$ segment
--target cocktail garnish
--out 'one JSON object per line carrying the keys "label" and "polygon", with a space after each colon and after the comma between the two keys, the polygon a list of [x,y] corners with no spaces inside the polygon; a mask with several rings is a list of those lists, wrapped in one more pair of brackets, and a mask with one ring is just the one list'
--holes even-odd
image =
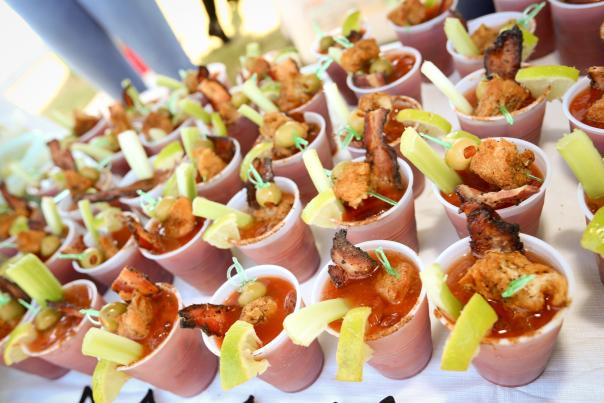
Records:
{"label": "cocktail garnish", "polygon": [[309,144],[309,142],[305,138],[298,136],[297,135],[294,139],[295,145],[296,148],[303,152],[303,150],[304,152]]}
{"label": "cocktail garnish", "polygon": [[510,298],[519,291],[530,282],[535,279],[535,275],[524,275],[510,282],[507,287],[505,291],[501,294],[503,298]]}
{"label": "cocktail garnish", "polygon": [[247,274],[246,274],[245,270],[236,257],[232,257],[233,264],[227,268],[227,277],[229,282],[235,278],[232,274],[232,270],[235,269],[239,278],[239,284],[236,285],[240,288],[243,287],[245,284],[253,280],[248,278]]}
{"label": "cocktail garnish", "polygon": [[382,247],[379,247],[374,250],[377,257],[380,262],[388,274],[398,279],[400,275],[392,266],[387,257]]}
{"label": "cocktail garnish", "polygon": [[503,104],[499,106],[499,109],[502,114],[505,118],[507,122],[510,126],[514,124],[514,118],[508,110],[505,105],[504,106]]}
{"label": "cocktail garnish", "polygon": [[265,188],[269,186],[269,183],[268,183],[264,181],[259,173],[253,165],[250,165],[248,169],[248,180],[254,185],[256,189],[260,189]]}
{"label": "cocktail garnish", "polygon": [[426,139],[435,143],[445,148],[446,149],[450,149],[452,146],[452,144],[448,142],[424,133],[419,133],[422,138]]}

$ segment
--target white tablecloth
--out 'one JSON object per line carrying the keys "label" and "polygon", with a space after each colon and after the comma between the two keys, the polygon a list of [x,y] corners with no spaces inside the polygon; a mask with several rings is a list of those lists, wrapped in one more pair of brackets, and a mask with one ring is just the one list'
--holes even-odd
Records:
{"label": "white tablecloth", "polygon": [[[439,369],[442,350],[447,334],[439,322],[432,320],[433,356],[425,370],[411,379],[399,381],[385,378],[366,365],[363,383],[343,383],[335,381],[335,360],[336,338],[324,333],[319,339],[326,358],[324,368],[318,380],[306,390],[293,394],[283,393],[257,379],[251,381],[226,393],[222,391],[217,377],[206,391],[191,399],[181,399],[174,395],[156,390],[155,397],[157,402],[220,402],[239,403],[254,395],[257,403],[305,402],[328,403],[377,402],[390,394],[399,402],[527,402],[542,401],[589,402],[604,401],[604,348],[602,340],[604,333],[604,288],[599,279],[593,255],[583,250],[578,243],[585,224],[576,199],[576,181],[555,149],[555,142],[569,129],[559,101],[548,104],[540,144],[549,157],[552,168],[552,187],[548,189],[540,227],[540,237],[557,248],[574,269],[577,286],[577,291],[551,360],[544,374],[530,385],[517,388],[507,388],[494,385],[483,379],[472,369],[464,373],[443,372]],[[89,377],[73,372],[56,381],[49,381],[0,367],[0,402],[23,403],[37,402],[54,403],[77,402],[84,386],[90,383]],[[428,187],[416,201],[416,213],[420,244],[420,257],[428,264],[450,244],[456,241],[457,237],[442,208]],[[423,84],[423,101],[425,110],[437,112],[457,124],[455,117],[444,97],[431,85]],[[118,402],[140,402],[149,386],[132,379],[125,387]],[[328,256],[332,232],[313,229],[322,255]],[[177,279],[176,285],[182,291],[186,304],[205,300],[193,289]],[[312,279],[303,285],[304,298],[309,298],[313,283]],[[556,64],[557,58],[550,56],[537,63],[542,64]]]}

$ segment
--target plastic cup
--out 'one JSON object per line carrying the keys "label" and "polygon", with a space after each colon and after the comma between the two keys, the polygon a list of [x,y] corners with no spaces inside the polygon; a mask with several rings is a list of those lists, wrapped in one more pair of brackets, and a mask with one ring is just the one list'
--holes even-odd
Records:
{"label": "plastic cup", "polygon": [[[181,328],[179,324],[179,318],[176,314],[170,334],[147,356],[131,365],[118,367],[119,370],[135,378],[148,383],[160,389],[168,391],[182,397],[188,397],[196,395],[205,390],[212,381],[215,375],[217,367],[217,360],[203,344],[199,332],[188,329]],[[171,284],[159,284],[164,289],[173,292],[178,299],[179,309],[183,308],[182,300],[178,291]]]}
{"label": "plastic cup", "polygon": [[241,149],[241,154],[243,155],[247,154],[254,145],[259,135],[259,127],[255,123],[243,116],[240,116],[239,118],[227,126],[227,130],[229,137],[235,139],[239,142]]}
{"label": "plastic cup", "polygon": [[49,258],[45,262],[45,264],[59,281],[61,284],[65,284],[77,279],[84,277],[72,269],[72,265],[70,259],[61,259],[57,256],[67,247],[73,245],[84,232],[83,228],[71,220],[64,220],[64,224],[68,230],[67,234],[64,239],[60,248]]}
{"label": "plastic cup", "polygon": [[[155,155],[161,151],[164,147],[171,143],[175,141],[180,141],[181,135],[181,130],[184,128],[195,126],[195,120],[190,118],[183,122],[175,129],[164,137],[156,141],[152,140],[148,140],[146,136],[142,134],[139,136],[141,143],[146,151],[147,155]],[[204,133],[208,133],[207,131]]]}
{"label": "plastic cup", "polygon": [[[113,282],[118,276],[124,267],[129,266],[148,276],[151,281],[170,283],[173,281],[173,275],[167,271],[154,261],[144,257],[140,251],[136,242],[132,236],[130,238],[117,254],[95,267],[91,268],[82,268],[76,260],[71,262],[74,271],[82,275],[90,276],[92,279],[105,287],[110,288]],[[86,234],[84,238],[84,243],[88,246],[92,246],[93,244],[90,234]]]}
{"label": "plastic cup", "polygon": [[575,66],[585,74],[589,66],[604,66],[604,43],[600,34],[600,26],[604,18],[604,2],[600,2],[588,4],[571,4],[556,0],[548,0],[550,5],[557,46],[561,64]]}
{"label": "plastic cup", "polygon": [[[383,337],[367,341],[373,352],[368,364],[386,377],[394,379],[405,379],[416,375],[426,367],[432,355],[432,348],[431,329],[426,291],[422,285],[419,297],[410,312],[396,325],[397,329]],[[359,243],[355,245],[364,250],[371,250],[380,247],[400,253],[412,262],[419,271],[424,269],[423,264],[416,253],[408,247],[397,242],[382,240],[376,240]],[[325,285],[330,281],[328,272],[329,266],[334,263],[329,261],[320,271],[314,283],[311,300],[313,304],[321,301]],[[338,338],[340,334],[329,326],[327,332]]]}
{"label": "plastic cup", "polygon": [[[377,216],[370,217],[362,221],[346,222],[339,223],[341,227],[347,228],[348,232],[348,239],[354,244],[379,239],[394,241],[408,246],[415,251],[419,250],[413,193],[413,185],[414,179],[413,174],[409,165],[399,158],[398,160],[401,177],[406,186],[405,192],[397,204],[385,212]],[[364,161],[364,156],[353,160],[356,162],[360,162]]]}
{"label": "plastic cup", "polygon": [[97,122],[95,126],[80,136],[78,137],[77,141],[83,143],[88,143],[93,139],[103,134],[104,134],[105,130],[109,127],[109,122],[105,117],[101,117],[99,121]]}
{"label": "plastic cup", "polygon": [[[525,385],[533,381],[542,374],[548,362],[555,345],[556,340],[564,319],[569,307],[564,307],[546,325],[529,335],[510,338],[484,338],[480,346],[479,354],[473,360],[474,366],[481,376],[490,382],[502,386],[513,387]],[[572,269],[562,256],[550,245],[537,238],[523,234],[519,235],[527,251],[534,253],[560,272],[566,277],[568,284],[568,300],[572,303],[575,290],[575,284]],[[461,257],[470,252],[470,238],[467,237],[456,242],[439,255],[436,261],[446,272]],[[450,331],[454,325],[436,309],[434,314]]]}
{"label": "plastic cup", "polygon": [[130,168],[123,152],[121,150],[114,153],[111,158],[110,162],[111,166],[111,172],[116,175],[121,176],[127,174]]}
{"label": "plastic cup", "polygon": [[390,95],[403,95],[411,97],[417,100],[421,103],[422,99],[421,92],[422,76],[420,71],[420,67],[422,63],[422,54],[416,48],[405,46],[397,46],[399,47],[382,50],[382,55],[406,55],[410,54],[415,58],[415,62],[410,71],[392,83],[379,87],[373,87],[365,88],[356,86],[353,81],[353,75],[349,74],[346,80],[347,85],[356,95],[359,98],[364,95],[379,92],[386,93]]}
{"label": "plastic cup", "polygon": [[[514,119],[513,125],[509,125],[504,116],[480,117],[465,114],[457,111],[450,102],[450,106],[455,112],[457,116],[462,130],[467,131],[481,138],[496,137],[508,137],[520,139],[528,141],[534,144],[538,144],[541,136],[541,132],[546,106],[546,98],[541,96],[532,103],[525,107],[519,110],[510,112]],[[474,92],[485,73],[485,69],[481,69],[470,74],[457,83],[455,87],[464,95],[470,92]]]}
{"label": "plastic cup", "polygon": [[[578,187],[577,196],[579,201],[579,205],[583,214],[585,218],[586,224],[589,224],[594,217],[594,215],[588,207],[586,203],[584,190],[579,182]],[[598,268],[601,281],[604,285],[604,259],[599,254],[595,253],[594,254]]]}
{"label": "plastic cup", "polygon": [[[403,159],[410,167],[412,171],[414,180],[413,183],[413,194],[416,199],[423,191],[425,187],[425,176],[412,164],[400,153],[400,138],[390,144],[395,150],[399,158]],[[366,152],[365,148],[360,148],[349,146],[348,149],[353,159],[365,156]],[[412,98],[404,96],[402,96],[411,106],[411,108],[421,110],[422,108],[421,104],[416,100]]]}
{"label": "plastic cup", "polygon": [[[420,52],[424,60],[432,61],[444,74],[449,75],[453,73],[453,62],[451,57],[448,53],[444,51],[447,39],[444,30],[444,23],[446,18],[451,16],[450,10],[447,10],[430,20],[420,24],[412,26],[398,26],[387,20],[394,31],[401,44],[415,48]],[[450,9],[455,9],[459,0],[452,0]]]}
{"label": "plastic cup", "polygon": [[[272,165],[275,176],[282,176],[290,179],[295,182],[299,190],[301,201],[305,204],[318,194],[310,177],[303,161],[302,152],[299,152],[286,158],[277,160],[273,160]],[[325,121],[320,114],[309,112],[304,112],[304,120],[308,123],[313,123],[319,127],[319,132],[315,139],[307,146],[307,149],[315,149],[325,169],[330,169],[333,167],[333,162],[326,132],[326,126]]]}
{"label": "plastic cup", "polygon": [[196,186],[197,194],[208,199],[221,203],[225,203],[244,186],[239,173],[239,168],[241,164],[242,156],[239,143],[236,139],[231,138],[235,147],[235,151],[232,159],[222,171],[207,182],[199,182]]}
{"label": "plastic cup", "polygon": [[317,92],[309,101],[302,105],[289,111],[288,113],[300,113],[313,112],[320,115],[323,118],[324,122],[326,136],[330,150],[334,154],[337,150],[337,144],[335,138],[331,119],[328,108],[326,95],[323,89],[321,91]]}
{"label": "plastic cup", "polygon": [[[283,329],[279,335],[266,345],[254,352],[254,356],[259,359],[267,359],[270,366],[259,378],[284,392],[297,392],[309,387],[319,376],[323,366],[324,358],[321,348],[317,340],[313,341],[309,347],[294,345]],[[296,278],[288,269],[275,265],[259,265],[245,270],[246,275],[251,278],[276,277],[287,281],[295,287],[296,293],[296,301],[294,312],[303,307],[300,284]],[[238,288],[237,281],[238,275],[226,282],[214,293],[209,302],[213,304],[223,304]],[[214,338],[203,334],[203,340],[205,344],[212,353],[219,357],[221,352]]]}
{"label": "plastic cup", "polygon": [[[119,197],[119,202],[126,206],[131,210],[136,213],[140,215],[144,215],[141,205],[141,196],[134,197]],[[117,183],[117,188],[128,186],[139,180],[136,174],[132,169]],[[154,198],[158,198],[162,196],[162,192],[165,185],[165,180],[163,183],[159,184],[146,193]],[[150,158],[151,164],[155,160],[155,156]]]}
{"label": "plastic cup", "polygon": [[[539,228],[540,218],[545,199],[545,195],[551,181],[551,171],[549,161],[545,153],[538,147],[531,143],[522,140],[511,138],[502,138],[516,145],[520,151],[529,150],[533,152],[535,156],[535,163],[544,177],[544,181],[541,185],[539,191],[517,205],[496,210],[502,219],[511,223],[519,224],[521,232],[531,235],[536,235]],[[433,183],[432,190],[440,203],[444,207],[445,212],[460,238],[468,236],[467,221],[465,213],[460,212],[458,207],[445,200],[440,191]]]}
{"label": "plastic cup", "polygon": [[565,94],[562,101],[563,111],[569,122],[570,130],[579,129],[585,132],[591,139],[601,155],[604,155],[604,129],[593,127],[582,122],[573,115],[570,111],[570,105],[576,96],[581,92],[590,86],[590,81],[588,77],[581,77]]}
{"label": "plastic cup", "polygon": [[[484,55],[474,56],[465,56],[458,53],[454,48],[450,40],[447,40],[446,47],[447,52],[452,56],[454,62],[455,70],[459,73],[460,77],[464,77],[469,74],[484,67]],[[468,28],[471,35],[473,33],[483,24],[490,28],[494,28],[502,26],[510,20],[518,20],[524,16],[522,12],[497,12],[477,18],[468,22]],[[533,20],[532,22],[530,31],[534,33],[536,24]]]}
{"label": "plastic cup", "polygon": [[[239,241],[236,245],[241,252],[258,264],[274,264],[284,267],[294,274],[299,282],[304,282],[314,275],[320,263],[320,258],[313,235],[309,227],[304,223],[300,217],[302,210],[298,188],[292,180],[282,177],[275,177],[275,182],[282,191],[293,194],[295,198],[294,204],[284,219],[276,226],[264,234],[255,238]],[[242,189],[229,201],[228,206],[244,212],[247,208],[247,189]]]}
{"label": "plastic cup", "polygon": [[[80,322],[67,337],[60,342],[55,343],[47,349],[37,352],[30,351],[27,346],[24,346],[24,350],[29,356],[42,359],[54,365],[91,375],[97,363],[97,359],[93,357],[83,355],[81,351],[83,338],[89,329],[93,326],[91,322],[84,317]],[[95,285],[90,280],[76,280],[64,285],[63,288],[68,289],[76,286],[83,285],[88,288],[91,299],[90,309],[100,310],[105,303],[103,297],[99,294]]]}
{"label": "plastic cup", "polygon": [[[204,294],[212,294],[224,281],[226,268],[230,266],[232,262],[232,254],[230,250],[218,249],[205,242],[202,238],[203,234],[209,225],[209,220],[206,220],[203,226],[191,240],[179,248],[169,252],[161,254],[155,254],[146,249],[140,248],[140,251],[145,258],[158,264],[173,275],[178,276]],[[153,224],[154,220],[150,220],[146,227],[150,227]]]}
{"label": "plastic cup", "polygon": [[[543,57],[551,53],[556,50],[556,46],[550,6],[551,5],[547,4],[546,5],[535,18],[536,24],[536,29],[535,33],[539,39],[539,41],[534,51],[529,60],[531,60]],[[496,10],[499,12],[508,11],[515,11],[522,12],[530,5],[539,3],[543,0],[494,0]]]}

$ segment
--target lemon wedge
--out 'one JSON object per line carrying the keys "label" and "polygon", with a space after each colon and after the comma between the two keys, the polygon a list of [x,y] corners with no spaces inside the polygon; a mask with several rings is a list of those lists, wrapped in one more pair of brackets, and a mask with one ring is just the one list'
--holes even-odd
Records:
{"label": "lemon wedge", "polygon": [[308,306],[288,315],[283,322],[283,326],[288,336],[294,344],[308,347],[327,327],[330,323],[343,317],[349,311],[349,306],[343,298],[337,298],[322,301],[312,305]]}
{"label": "lemon wedge", "polygon": [[600,208],[595,214],[593,219],[587,227],[581,239],[581,243],[582,247],[604,257],[604,208]]}
{"label": "lemon wedge", "polygon": [[111,403],[117,398],[123,386],[132,377],[122,372],[117,370],[118,364],[112,362],[107,360],[99,360],[92,375],[92,387],[93,399],[95,403]]}
{"label": "lemon wedge", "polygon": [[368,318],[371,313],[371,307],[358,307],[350,310],[344,317],[340,332],[336,355],[337,367],[336,379],[339,381],[358,382],[362,381],[364,363],[368,360],[371,355],[372,350],[364,341]]}
{"label": "lemon wedge", "polygon": [[23,350],[23,345],[33,341],[36,337],[36,332],[32,323],[28,322],[29,323],[23,323],[14,328],[10,334],[3,354],[3,358],[6,365],[9,366],[22,361],[28,358],[28,356]]}
{"label": "lemon wedge", "polygon": [[235,214],[230,213],[222,216],[217,219],[208,227],[203,236],[203,240],[216,247],[222,249],[228,249],[232,247],[232,242],[240,239],[240,235],[237,223],[237,218]]}
{"label": "lemon wedge", "polygon": [[529,90],[535,98],[547,93],[547,99],[551,101],[562,97],[565,93],[577,80],[579,76],[579,70],[573,67],[555,65],[557,66],[536,66],[526,67],[519,70],[516,75],[515,80]]}
{"label": "lemon wedge", "polygon": [[301,216],[304,222],[309,225],[312,225],[323,228],[337,228],[338,224],[342,221],[342,216],[344,212],[344,208],[332,189],[328,189],[321,192],[310,201],[304,209]]}
{"label": "lemon wedge", "polygon": [[450,132],[452,127],[450,123],[443,117],[435,113],[416,109],[402,109],[397,115],[396,119],[408,126],[411,126],[417,123],[418,126],[417,131],[436,137],[443,136]]}

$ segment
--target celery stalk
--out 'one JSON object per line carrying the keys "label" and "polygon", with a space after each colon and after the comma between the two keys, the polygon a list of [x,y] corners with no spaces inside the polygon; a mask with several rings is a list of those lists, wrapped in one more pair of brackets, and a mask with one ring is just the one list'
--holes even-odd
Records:
{"label": "celery stalk", "polygon": [[10,263],[5,273],[8,278],[14,282],[41,306],[46,306],[46,301],[60,301],[63,297],[63,290],[60,283],[44,263],[36,256],[32,254],[26,254],[15,261]]}
{"label": "celery stalk", "polygon": [[176,175],[174,172],[166,182],[164,188],[162,192],[162,196],[166,196],[177,197],[178,195],[178,188],[176,179]]}
{"label": "celery stalk", "polygon": [[82,219],[94,242],[95,246],[99,247],[99,239],[100,237],[99,232],[96,226],[96,221],[94,217],[90,201],[85,199],[78,201],[78,206]]}
{"label": "celery stalk", "polygon": [[248,226],[253,222],[252,216],[248,214],[219,203],[211,201],[202,197],[196,197],[193,201],[193,214],[205,218],[215,220],[226,214],[232,213],[236,215],[237,219],[237,227],[242,228]]}
{"label": "celery stalk", "polygon": [[84,338],[82,344],[82,355],[90,356],[124,365],[128,365],[138,360],[143,355],[143,347],[140,343],[107,331],[93,327],[89,329]]}
{"label": "celery stalk", "polygon": [[454,85],[442,72],[439,68],[429,61],[426,61],[422,64],[421,71],[444,95],[448,97],[458,111],[465,114],[470,114],[473,112],[473,108],[464,95],[457,90]]}
{"label": "celery stalk", "polygon": [[220,136],[227,136],[227,130],[226,126],[219,113],[217,112],[212,112],[210,116],[212,128],[215,135]]}
{"label": "celery stalk", "polygon": [[586,249],[598,254],[604,258],[604,208],[600,208],[596,213],[594,217],[587,227],[581,239],[581,246]]}
{"label": "celery stalk", "polygon": [[187,115],[193,118],[201,121],[205,124],[210,124],[210,114],[204,109],[200,103],[188,98],[186,98],[179,101],[178,105],[181,111]]}
{"label": "celery stalk", "polygon": [[261,109],[265,112],[278,112],[278,108],[264,95],[260,89],[257,84],[256,75],[254,75],[244,83],[242,87],[242,92],[255,104]]}
{"label": "celery stalk", "polygon": [[308,347],[327,327],[330,323],[343,317],[347,313],[350,308],[343,297],[334,299],[326,300],[320,302],[303,308],[287,316],[283,322],[283,326],[288,336],[294,344]]}
{"label": "celery stalk", "polygon": [[242,104],[238,110],[239,113],[260,127],[263,123],[263,119],[262,115],[248,105],[246,104]]}
{"label": "celery stalk", "polygon": [[193,155],[193,151],[201,144],[202,136],[200,130],[196,127],[189,127],[181,129],[181,138],[187,157],[192,161],[194,160]]}
{"label": "celery stalk", "polygon": [[62,235],[64,228],[64,224],[61,218],[56,204],[53,197],[43,197],[41,201],[41,208],[44,218],[52,233],[58,236]]}
{"label": "celery stalk", "polygon": [[336,131],[339,132],[340,129],[346,126],[348,120],[349,110],[348,106],[346,102],[334,82],[329,82],[324,84],[324,89],[328,104],[330,112],[331,112],[335,122]]}
{"label": "celery stalk", "polygon": [[118,141],[126,159],[130,167],[135,173],[138,179],[148,179],[153,177],[153,169],[151,163],[148,158],[137,134],[132,130],[128,130],[118,134]]}
{"label": "celery stalk", "polygon": [[170,77],[163,75],[156,75],[156,82],[155,80],[156,85],[167,88],[172,90],[176,90],[184,87],[184,84],[180,81],[174,79]]}
{"label": "celery stalk", "polygon": [[440,156],[422,139],[414,128],[408,127],[403,133],[400,144],[400,152],[410,161],[443,192],[447,194],[454,192],[455,188],[463,182],[458,174],[445,163],[444,159]]}
{"label": "celery stalk", "polygon": [[593,199],[604,197],[604,161],[591,140],[583,131],[576,129],[572,133],[564,135],[557,143],[557,149],[581,184],[587,196]]}
{"label": "celery stalk", "polygon": [[136,110],[143,115],[147,113],[148,111],[141,100],[138,90],[134,86],[129,79],[124,79],[121,84],[122,87],[133,102]]}
{"label": "celery stalk", "polygon": [[472,40],[466,29],[458,18],[446,18],[444,28],[446,36],[452,44],[456,51],[460,54],[468,57],[480,55],[480,51]]}
{"label": "celery stalk", "polygon": [[113,156],[113,152],[107,149],[96,146],[90,144],[80,143],[74,143],[71,147],[71,151],[78,151],[82,152],[98,161],[104,160]]}
{"label": "celery stalk", "polygon": [[187,198],[192,201],[197,195],[195,180],[196,171],[192,163],[188,162],[184,162],[179,165],[176,170],[176,179],[179,195]]}
{"label": "celery stalk", "polygon": [[303,153],[303,160],[306,168],[316,189],[320,193],[324,191],[333,188],[329,179],[325,174],[325,172],[316,150],[311,148]]}
{"label": "celery stalk", "polygon": [[343,53],[343,50],[340,48],[334,47],[330,47],[328,50],[328,56],[332,59],[337,63],[340,63]]}

